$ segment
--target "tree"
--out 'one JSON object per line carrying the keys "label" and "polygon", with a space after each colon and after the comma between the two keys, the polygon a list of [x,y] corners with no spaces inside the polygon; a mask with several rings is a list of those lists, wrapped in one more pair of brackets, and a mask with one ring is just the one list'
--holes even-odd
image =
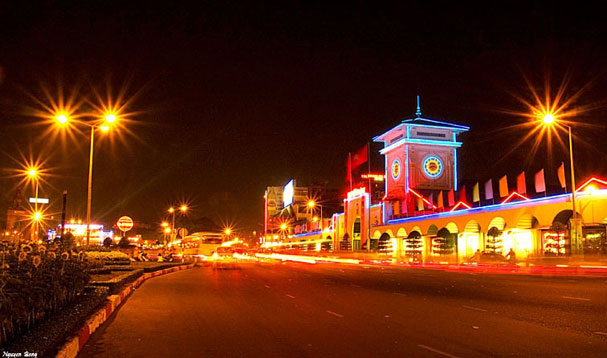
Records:
{"label": "tree", "polygon": [[129,240],[125,237],[122,237],[119,242],[118,245],[120,248],[128,248],[130,244]]}
{"label": "tree", "polygon": [[502,231],[496,227],[495,226],[490,228],[487,234],[491,239],[487,242],[486,248],[487,248],[489,252],[493,253],[497,253],[502,250],[501,249],[501,240],[498,240],[498,237],[502,236]]}
{"label": "tree", "polygon": [[103,242],[103,246],[109,248],[111,246],[113,242],[111,238],[110,237],[106,237],[108,238],[105,238]]}

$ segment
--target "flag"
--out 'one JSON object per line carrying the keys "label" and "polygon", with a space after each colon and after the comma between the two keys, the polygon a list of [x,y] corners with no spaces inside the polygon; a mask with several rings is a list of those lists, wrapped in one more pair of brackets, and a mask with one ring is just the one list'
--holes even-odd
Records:
{"label": "flag", "polygon": [[480,200],[480,194],[479,183],[477,182],[473,187],[473,195],[472,193],[473,198],[473,202],[479,202]]}
{"label": "flag", "polygon": [[499,181],[499,193],[500,197],[505,197],[509,195],[508,189],[507,176],[508,175],[504,175]]}
{"label": "flag", "polygon": [[545,181],[544,173],[544,169],[539,170],[535,175],[535,189],[536,193],[545,192],[546,192]]}
{"label": "flag", "polygon": [[417,200],[417,210],[419,211],[423,211],[425,209],[424,206],[424,202],[422,198],[420,197],[418,197]]}
{"label": "flag", "polygon": [[494,199],[492,179],[490,179],[486,182],[485,183],[485,200],[490,200]]}
{"label": "flag", "polygon": [[464,184],[460,189],[459,201],[467,202],[466,197],[466,188]]}
{"label": "flag", "polygon": [[356,169],[363,164],[368,161],[368,142],[367,144],[354,153],[352,154],[351,161],[351,170],[355,170]]}
{"label": "flag", "polygon": [[450,207],[454,206],[455,202],[454,195],[454,191],[452,188],[448,193],[448,206]]}
{"label": "flag", "polygon": [[525,171],[522,171],[517,177],[517,192],[520,194],[526,194],[526,188]]}
{"label": "flag", "polygon": [[441,190],[438,195],[437,198],[437,207],[439,208],[444,208],[443,191]]}
{"label": "flag", "polygon": [[431,193],[428,199],[430,207],[434,206],[433,193]]}
{"label": "flag", "polygon": [[566,190],[565,173],[564,162],[562,162],[558,169],[558,178],[562,188]]}

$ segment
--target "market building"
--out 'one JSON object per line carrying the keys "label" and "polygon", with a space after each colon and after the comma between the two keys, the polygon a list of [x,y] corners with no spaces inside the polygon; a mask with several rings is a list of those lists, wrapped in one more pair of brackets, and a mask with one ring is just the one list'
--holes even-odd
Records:
{"label": "market building", "polygon": [[[583,182],[575,191],[575,217],[571,193],[548,196],[544,191],[543,196],[535,198],[511,190],[505,177],[500,180],[500,197],[493,198],[493,187],[490,181],[485,194],[493,199],[489,205],[480,205],[481,200],[473,199],[479,205],[473,207],[466,198],[466,192],[458,182],[458,149],[463,143],[457,140],[459,135],[469,130],[466,126],[422,118],[419,108],[414,119],[406,119],[388,131],[373,139],[384,145],[380,152],[385,158],[385,194],[380,202],[373,202],[366,185],[354,188],[345,195],[343,212],[334,214],[329,226],[322,230],[290,234],[281,239],[278,246],[291,247],[331,247],[334,251],[351,252],[380,252],[401,259],[421,259],[425,261],[463,262],[471,258],[477,250],[496,255],[504,255],[512,249],[518,258],[552,256],[607,257],[607,181],[597,178],[591,178]],[[478,186],[472,196],[479,197]],[[327,242],[331,245],[318,245]]]}

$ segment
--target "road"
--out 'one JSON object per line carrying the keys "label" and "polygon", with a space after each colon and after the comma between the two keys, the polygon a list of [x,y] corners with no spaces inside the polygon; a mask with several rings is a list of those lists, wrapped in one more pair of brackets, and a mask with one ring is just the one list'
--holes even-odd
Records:
{"label": "road", "polygon": [[235,270],[214,270],[204,267],[178,272],[149,280],[134,292],[113,318],[95,333],[83,349],[80,357],[377,357],[607,357],[607,279],[527,276],[474,273],[459,273],[431,270],[339,264],[248,263]]}

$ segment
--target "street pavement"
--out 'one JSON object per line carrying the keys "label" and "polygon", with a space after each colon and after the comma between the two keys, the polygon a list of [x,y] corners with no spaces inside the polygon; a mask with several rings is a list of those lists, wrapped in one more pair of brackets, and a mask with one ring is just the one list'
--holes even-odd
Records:
{"label": "street pavement", "polygon": [[115,316],[94,334],[78,357],[459,357],[607,357],[607,278],[551,277],[479,273],[362,265],[283,263],[242,263],[238,269],[219,270],[203,267],[178,272],[149,280],[131,295]]}

